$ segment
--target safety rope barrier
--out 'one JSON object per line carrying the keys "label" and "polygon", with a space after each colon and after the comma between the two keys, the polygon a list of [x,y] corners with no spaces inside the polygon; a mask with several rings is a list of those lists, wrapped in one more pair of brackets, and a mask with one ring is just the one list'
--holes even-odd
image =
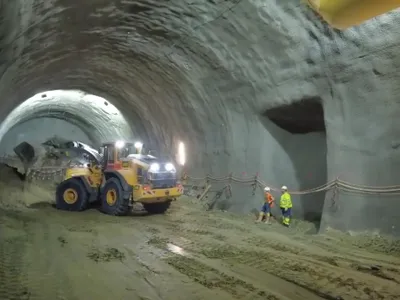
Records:
{"label": "safety rope barrier", "polygon": [[[354,184],[336,178],[336,179],[328,182],[320,186],[300,191],[293,191],[289,190],[290,193],[294,195],[305,195],[324,192],[335,188],[335,192],[339,191],[343,191],[348,193],[352,193],[368,195],[400,195],[400,185],[386,186],[369,186]],[[206,175],[205,177],[191,177],[190,175],[184,174],[182,178],[183,181],[188,180],[193,182],[204,181],[208,184],[212,182],[221,183],[223,182],[236,183],[243,185],[249,185],[253,186],[253,195],[257,186],[263,188],[268,186],[273,191],[280,191],[279,188],[272,187],[258,178],[258,174],[253,177],[244,177],[240,178],[236,177],[231,174],[223,177],[214,177],[210,175]]]}
{"label": "safety rope barrier", "polygon": [[[334,189],[337,191],[342,191],[348,193],[352,193],[366,195],[400,195],[400,185],[384,186],[370,186],[355,184],[336,178],[336,179],[328,182],[320,186],[300,191],[289,190],[290,193],[294,195],[306,195],[329,191],[329,190]],[[208,174],[204,177],[193,177],[187,174],[183,174],[182,181],[189,181],[194,182],[203,181],[205,186],[213,182],[218,183],[227,183],[224,189],[228,195],[232,195],[232,184],[234,183],[251,186],[253,189],[253,196],[258,188],[270,187],[272,191],[280,192],[280,188],[272,187],[259,178],[258,172],[255,176],[247,177],[237,177],[232,174],[221,177],[215,177]],[[43,180],[59,179],[65,174],[65,167],[57,166],[43,167],[32,168],[28,170],[28,177]],[[0,156],[0,162],[10,165],[21,163],[18,157],[10,155]],[[193,186],[197,186],[194,183]]]}

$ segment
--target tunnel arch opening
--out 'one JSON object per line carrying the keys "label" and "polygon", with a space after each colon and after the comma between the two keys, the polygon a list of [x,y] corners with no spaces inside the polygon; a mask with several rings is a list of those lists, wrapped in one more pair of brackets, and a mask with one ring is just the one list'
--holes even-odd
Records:
{"label": "tunnel arch opening", "polygon": [[93,146],[97,147],[103,142],[110,139],[118,139],[131,140],[133,137],[131,127],[121,112],[111,103],[107,100],[101,97],[86,93],[80,90],[52,90],[35,94],[26,100],[12,111],[5,119],[2,123],[0,129],[0,148],[2,152],[7,151],[11,148],[23,138],[40,143],[53,136],[62,136],[74,140],[79,140],[83,137]]}
{"label": "tunnel arch opening", "polygon": [[[293,101],[289,104],[280,105],[266,110],[262,113],[263,122],[266,128],[280,145],[282,150],[286,152],[287,156],[290,160],[290,168],[293,169],[293,178],[291,184],[295,185],[301,191],[321,186],[327,182],[327,151],[326,128],[324,116],[323,101],[319,96],[308,96]],[[292,196],[294,204],[297,209],[295,216],[315,224],[316,230],[320,227],[325,196],[324,192],[318,193]],[[282,174],[291,174],[285,170],[282,170]],[[289,178],[282,178],[283,182]]]}

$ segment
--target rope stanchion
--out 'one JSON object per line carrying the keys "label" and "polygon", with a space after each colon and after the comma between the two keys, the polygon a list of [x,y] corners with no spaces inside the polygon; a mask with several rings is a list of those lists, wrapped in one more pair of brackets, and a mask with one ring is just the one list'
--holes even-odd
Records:
{"label": "rope stanchion", "polygon": [[231,186],[233,174],[231,173],[230,172],[229,177],[228,184],[226,189],[225,191],[225,195],[227,199],[231,198],[232,196],[232,190]]}
{"label": "rope stanchion", "polygon": [[338,182],[339,184],[339,178],[337,177],[333,191],[331,199],[331,204],[330,208],[335,211],[338,209],[336,200],[338,195],[339,189]]}
{"label": "rope stanchion", "polygon": [[232,191],[231,184],[230,184],[226,186],[225,193],[226,198],[229,199],[232,197]]}
{"label": "rope stanchion", "polygon": [[252,196],[255,196],[257,187],[258,185],[258,173],[257,173],[254,178],[254,183],[252,185]]}
{"label": "rope stanchion", "polygon": [[225,187],[218,191],[216,193],[214,197],[211,201],[206,204],[206,210],[209,211],[213,209],[224,192],[226,191],[227,187],[226,185]]}

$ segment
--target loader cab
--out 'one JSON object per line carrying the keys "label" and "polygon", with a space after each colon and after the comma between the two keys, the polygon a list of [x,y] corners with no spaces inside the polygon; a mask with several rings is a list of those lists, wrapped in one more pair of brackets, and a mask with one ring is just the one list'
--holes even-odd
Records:
{"label": "loader cab", "polygon": [[103,156],[103,166],[102,166],[104,170],[109,169],[116,169],[114,170],[122,169],[122,159],[127,158],[129,154],[134,153],[134,144],[122,141],[115,141],[117,142],[103,143],[101,151]]}

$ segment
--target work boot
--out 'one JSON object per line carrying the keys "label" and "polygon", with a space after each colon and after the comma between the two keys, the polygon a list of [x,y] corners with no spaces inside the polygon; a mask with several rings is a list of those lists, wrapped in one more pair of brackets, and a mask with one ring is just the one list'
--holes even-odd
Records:
{"label": "work boot", "polygon": [[261,212],[260,211],[258,219],[257,218],[256,222],[259,223],[263,220],[264,214],[265,213]]}
{"label": "work boot", "polygon": [[289,227],[290,221],[290,219],[288,218],[284,218],[282,223],[285,227]]}

